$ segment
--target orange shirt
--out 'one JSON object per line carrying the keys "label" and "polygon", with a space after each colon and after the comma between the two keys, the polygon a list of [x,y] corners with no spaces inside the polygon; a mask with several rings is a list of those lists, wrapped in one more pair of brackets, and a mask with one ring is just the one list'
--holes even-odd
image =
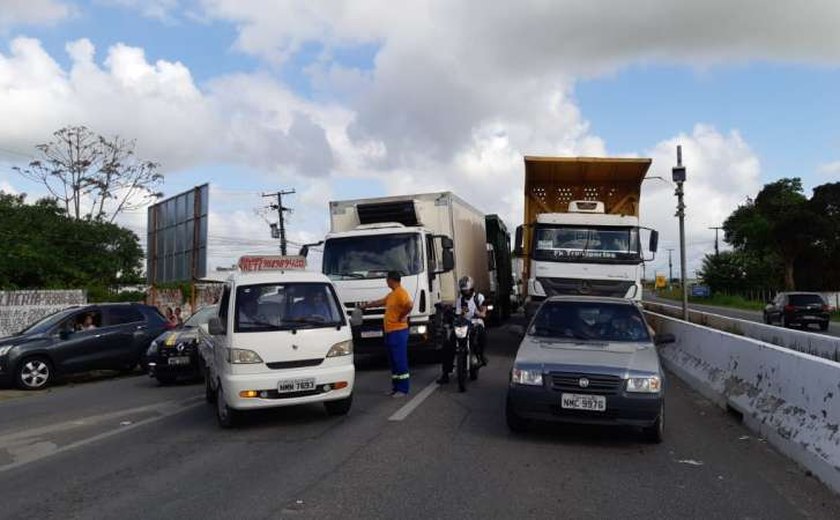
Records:
{"label": "orange shirt", "polygon": [[408,328],[407,320],[399,321],[400,316],[409,313],[413,306],[413,303],[407,291],[401,286],[397,286],[386,298],[385,302],[384,331],[387,333],[402,330]]}

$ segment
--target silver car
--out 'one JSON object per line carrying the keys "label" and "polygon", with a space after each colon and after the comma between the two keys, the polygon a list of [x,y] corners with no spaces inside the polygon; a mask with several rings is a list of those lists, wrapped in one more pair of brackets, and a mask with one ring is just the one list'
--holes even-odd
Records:
{"label": "silver car", "polygon": [[522,431],[532,420],[607,425],[620,425],[641,427],[646,438],[655,443],[663,439],[665,379],[655,345],[674,341],[673,335],[654,336],[637,304],[625,299],[570,296],[548,298],[540,307],[529,326],[520,345],[510,377],[506,408],[507,423],[512,431]]}

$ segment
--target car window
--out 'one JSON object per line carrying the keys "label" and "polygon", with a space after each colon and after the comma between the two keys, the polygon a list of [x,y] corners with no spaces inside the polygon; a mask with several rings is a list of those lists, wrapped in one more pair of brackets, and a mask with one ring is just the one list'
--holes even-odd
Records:
{"label": "car window", "polygon": [[813,305],[815,304],[820,305],[825,304],[821,296],[817,294],[793,294],[789,296],[789,302],[791,305],[798,306]]}
{"label": "car window", "polygon": [[145,321],[142,313],[135,308],[126,306],[125,307],[119,306],[121,307],[112,307],[107,309],[107,317],[108,315],[107,325],[112,326]]}
{"label": "car window", "polygon": [[218,316],[218,307],[214,305],[209,305],[198,310],[189,317],[184,324],[187,327],[197,327],[208,322],[213,317]]}
{"label": "car window", "polygon": [[75,314],[73,317],[63,324],[63,328],[74,331],[83,331],[101,328],[103,325],[103,318],[101,310],[97,309],[91,309]]}
{"label": "car window", "polygon": [[643,342],[651,341],[647,326],[641,313],[633,306],[625,304],[598,302],[577,302],[557,301],[544,303],[533,320],[529,333],[533,336],[580,341]]}
{"label": "car window", "polygon": [[219,305],[219,317],[222,322],[226,324],[228,318],[229,312],[230,294],[231,292],[230,285],[226,284],[223,290]]}

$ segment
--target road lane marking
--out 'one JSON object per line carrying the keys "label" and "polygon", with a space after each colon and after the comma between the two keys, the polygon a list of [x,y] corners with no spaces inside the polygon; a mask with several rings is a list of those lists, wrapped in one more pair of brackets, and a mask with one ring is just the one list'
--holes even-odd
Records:
{"label": "road lane marking", "polygon": [[52,443],[46,443],[40,440],[28,447],[22,446],[7,446],[6,451],[17,456],[14,462],[0,466],[0,473],[6,472],[31,463],[112,437],[161,420],[203,405],[203,398],[193,398],[177,403],[167,403],[171,405],[158,410],[159,414],[126,426],[121,426],[81,440],[59,447]]}
{"label": "road lane marking", "polygon": [[434,380],[406,404],[389,417],[388,421],[402,421],[407,417],[426,399],[440,386]]}

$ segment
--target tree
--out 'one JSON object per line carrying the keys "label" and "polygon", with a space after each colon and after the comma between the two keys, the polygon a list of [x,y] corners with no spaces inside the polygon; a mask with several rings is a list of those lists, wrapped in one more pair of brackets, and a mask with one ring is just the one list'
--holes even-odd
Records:
{"label": "tree", "polygon": [[142,207],[161,195],[157,190],[164,178],[157,171],[160,165],[154,162],[138,160],[134,152],[136,142],[119,137],[107,138],[96,134],[84,126],[69,126],[56,131],[51,142],[35,146],[39,157],[26,166],[13,168],[27,178],[43,184],[52,196],[64,206],[65,214],[74,218],[113,222],[121,212]]}
{"label": "tree", "polygon": [[754,200],[748,199],[745,204],[736,209],[724,223],[725,240],[738,250],[758,256],[769,254],[778,254],[782,261],[784,271],[784,286],[787,291],[795,289],[795,267],[797,259],[808,249],[821,234],[824,222],[820,215],[815,214],[802,191],[802,184],[800,178],[785,178],[765,185]]}
{"label": "tree", "polygon": [[144,256],[137,237],[132,231],[107,222],[69,218],[54,199],[43,199],[27,205],[24,195],[11,195],[0,192],[0,240],[4,246],[0,250],[0,288],[7,289],[42,288],[105,288],[116,285],[141,282],[141,262]]}

